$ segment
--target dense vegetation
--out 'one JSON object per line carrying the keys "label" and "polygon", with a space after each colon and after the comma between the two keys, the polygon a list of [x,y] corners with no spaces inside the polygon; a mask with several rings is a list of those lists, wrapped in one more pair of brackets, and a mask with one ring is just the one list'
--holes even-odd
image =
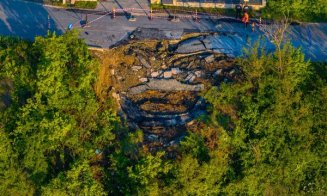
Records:
{"label": "dense vegetation", "polygon": [[208,109],[211,115],[200,120],[206,124],[197,130],[189,133],[179,146],[179,155],[175,160],[165,159],[163,151],[151,156],[140,144],[142,137],[142,131],[131,132],[125,128],[116,115],[111,101],[100,102],[94,93],[93,85],[97,79],[97,62],[91,57],[85,44],[77,38],[77,32],[69,32],[62,36],[49,35],[45,38],[39,37],[32,43],[12,38],[0,37],[0,80],[1,84],[0,125],[0,195],[31,195],[35,194],[50,195],[136,195],[164,194],[173,195],[233,195],[237,194],[262,195],[300,195],[308,193],[315,195],[325,195],[327,190],[326,167],[326,130],[327,126],[326,113],[327,107],[326,64],[314,64],[305,61],[302,53],[287,45],[274,54],[260,56],[256,48],[247,52],[248,57],[238,61],[242,79],[238,82],[222,84],[219,88],[214,86],[205,96],[210,105]]}
{"label": "dense vegetation", "polygon": [[307,22],[311,21],[314,22],[314,21],[321,22],[327,22],[327,1],[325,0],[268,0],[266,9],[264,11],[264,17],[266,17],[274,19],[280,19],[285,14],[289,14],[289,16],[293,19],[300,21]]}

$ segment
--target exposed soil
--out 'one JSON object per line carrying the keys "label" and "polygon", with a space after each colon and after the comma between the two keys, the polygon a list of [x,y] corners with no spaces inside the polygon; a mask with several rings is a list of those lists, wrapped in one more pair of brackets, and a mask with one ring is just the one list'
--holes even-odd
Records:
{"label": "exposed soil", "polygon": [[194,107],[195,104],[198,99],[198,97],[195,93],[191,92],[184,92],[178,91],[173,93],[169,92],[163,92],[151,90],[149,90],[144,93],[135,95],[130,97],[131,100],[140,107],[143,111],[148,111],[146,112],[154,114],[157,113],[168,113],[172,114],[174,113],[176,114],[186,112]]}

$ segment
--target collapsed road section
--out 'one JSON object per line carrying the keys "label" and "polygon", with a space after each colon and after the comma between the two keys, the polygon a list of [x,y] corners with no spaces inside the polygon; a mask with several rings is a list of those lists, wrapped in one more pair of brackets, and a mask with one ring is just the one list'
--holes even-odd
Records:
{"label": "collapsed road section", "polygon": [[154,151],[166,149],[177,144],[185,134],[185,130],[189,129],[197,123],[193,122],[206,115],[207,106],[203,96],[208,89],[223,82],[229,82],[235,80],[239,72],[235,65],[235,61],[232,55],[209,49],[207,50],[190,43],[197,43],[196,40],[200,43],[207,37],[204,35],[195,34],[189,35],[181,41],[171,40],[134,40],[103,52],[98,51],[93,53],[101,59],[100,77],[97,86],[97,90],[98,96],[105,100],[112,97],[116,100],[119,112],[124,122],[126,122],[132,130],[142,130],[144,133],[144,141],[149,147],[150,151]]}

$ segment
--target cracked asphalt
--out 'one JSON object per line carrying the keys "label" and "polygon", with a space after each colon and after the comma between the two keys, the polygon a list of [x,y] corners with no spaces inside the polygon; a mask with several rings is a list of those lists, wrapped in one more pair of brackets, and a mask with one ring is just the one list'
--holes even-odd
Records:
{"label": "cracked asphalt", "polygon": [[[135,2],[124,0],[120,1],[120,8],[129,8],[126,6],[133,6],[137,8],[135,11],[136,21],[130,22],[124,12],[117,13],[114,19],[109,15],[105,14],[113,7],[115,7],[118,1],[112,0],[103,4],[99,4],[96,10],[92,11],[85,11],[59,8],[18,0],[0,0],[0,34],[3,35],[17,36],[26,39],[32,40],[37,36],[45,36],[48,31],[53,31],[58,34],[62,34],[66,31],[69,24],[73,24],[73,28],[80,30],[80,37],[85,39],[86,43],[92,47],[109,48],[128,36],[132,32],[139,28],[154,29],[170,34],[181,34],[181,32],[223,32],[228,34],[241,36],[242,39],[259,39],[261,35],[267,37],[267,33],[256,27],[255,32],[252,32],[249,26],[247,30],[241,23],[233,21],[211,19],[201,19],[200,22],[193,21],[190,15],[181,19],[177,22],[168,21],[166,17],[162,16],[149,21],[148,13],[141,10],[142,9],[148,10],[146,0],[134,0]],[[307,58],[316,61],[327,61],[327,23],[305,23],[300,25],[290,26],[288,30],[288,38],[295,47],[301,47]],[[80,22],[87,17],[89,23],[83,28]],[[234,50],[242,50],[239,45],[229,46]]]}

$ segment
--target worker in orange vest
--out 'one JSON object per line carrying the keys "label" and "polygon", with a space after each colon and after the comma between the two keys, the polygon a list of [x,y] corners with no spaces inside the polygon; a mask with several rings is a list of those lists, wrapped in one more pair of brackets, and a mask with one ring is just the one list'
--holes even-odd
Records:
{"label": "worker in orange vest", "polygon": [[247,12],[245,12],[243,16],[242,21],[245,25],[245,27],[246,29],[249,22],[249,16]]}

